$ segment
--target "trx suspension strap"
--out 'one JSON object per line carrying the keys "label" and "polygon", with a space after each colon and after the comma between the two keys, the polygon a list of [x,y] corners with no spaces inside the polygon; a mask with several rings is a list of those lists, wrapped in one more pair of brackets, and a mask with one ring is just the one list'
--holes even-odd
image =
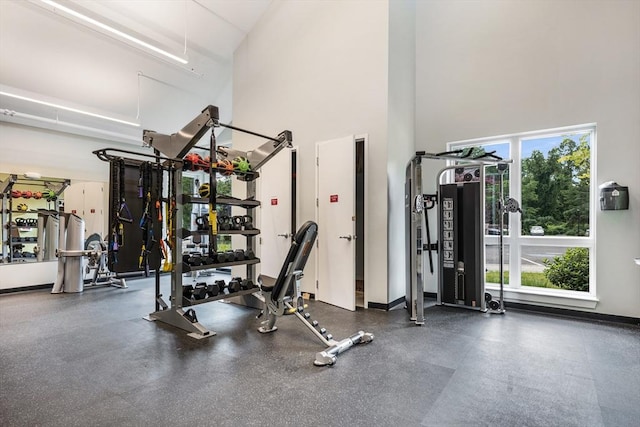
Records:
{"label": "trx suspension strap", "polygon": [[112,226],[109,251],[110,262],[115,265],[118,261],[118,252],[120,248],[124,246],[124,229],[123,222],[132,223],[133,220],[125,199],[125,164],[123,159],[121,158],[113,161],[112,176],[112,188],[113,194],[111,210],[112,216]]}
{"label": "trx suspension strap", "polygon": [[168,167],[168,182],[167,199],[165,216],[166,220],[166,237],[165,241],[168,247],[167,254],[163,268],[163,271],[168,272],[173,270],[174,244],[175,239],[174,230],[174,224],[176,209],[176,203],[174,187],[174,181],[175,167],[173,162],[171,162]]}
{"label": "trx suspension strap", "polygon": [[144,268],[146,277],[149,273],[148,256],[154,241],[153,232],[151,197],[152,164],[149,162],[145,162],[140,165],[139,192],[139,197],[141,193],[144,200],[144,210],[139,225],[142,230],[142,242],[141,251],[139,259],[139,268]]}
{"label": "trx suspension strap", "polygon": [[164,242],[162,238],[163,231],[162,227],[163,223],[163,168],[159,161],[156,164],[156,188],[155,207],[157,215],[157,220],[160,227],[160,231],[161,235],[159,241],[158,239],[161,259],[166,263],[167,257],[167,249]]}

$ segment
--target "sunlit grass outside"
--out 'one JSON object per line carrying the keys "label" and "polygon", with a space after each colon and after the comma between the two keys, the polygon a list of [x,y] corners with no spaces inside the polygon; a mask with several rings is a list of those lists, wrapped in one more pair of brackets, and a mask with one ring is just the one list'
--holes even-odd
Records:
{"label": "sunlit grass outside", "polygon": [[[559,287],[554,285],[545,277],[544,273],[530,272],[521,272],[521,286],[557,289],[562,289]],[[491,283],[500,284],[500,276],[499,271],[487,271],[485,278],[486,283]],[[504,283],[509,285],[509,271],[504,271]]]}

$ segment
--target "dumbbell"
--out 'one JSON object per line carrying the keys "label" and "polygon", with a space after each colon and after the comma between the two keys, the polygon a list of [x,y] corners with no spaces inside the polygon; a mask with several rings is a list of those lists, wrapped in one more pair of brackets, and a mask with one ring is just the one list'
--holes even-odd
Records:
{"label": "dumbbell", "polygon": [[191,266],[199,266],[203,264],[203,260],[201,254],[196,252],[193,253],[184,255],[183,256],[183,262]]}
{"label": "dumbbell", "polygon": [[245,279],[241,281],[241,289],[246,290],[254,288],[255,286],[252,280],[250,279]]}
{"label": "dumbbell", "polygon": [[217,262],[220,263],[224,263],[228,262],[227,260],[227,256],[226,252],[219,252],[217,255]]}
{"label": "dumbbell", "polygon": [[219,288],[219,294],[223,294],[227,286],[224,280],[220,279],[221,280],[215,280],[214,282]]}
{"label": "dumbbell", "polygon": [[218,284],[216,283],[212,283],[214,284],[208,284],[207,287],[207,294],[210,296],[208,297],[213,297],[217,296],[220,292],[220,288]]}
{"label": "dumbbell", "polygon": [[229,250],[227,251],[226,252],[227,262],[232,262],[236,261],[236,254],[234,250]]}
{"label": "dumbbell", "polygon": [[191,299],[193,292],[194,289],[192,285],[183,285],[183,297],[187,299]]}
{"label": "dumbbell", "polygon": [[245,259],[250,260],[255,258],[256,257],[254,252],[252,249],[248,249],[244,251],[244,255]]}
{"label": "dumbbell", "polygon": [[242,249],[239,249],[235,250],[235,260],[237,261],[241,261],[245,260],[245,251]]}
{"label": "dumbbell", "polygon": [[228,287],[229,293],[235,293],[240,291],[241,287],[241,278],[239,277],[235,277],[230,280]]}
{"label": "dumbbell", "polygon": [[215,263],[213,259],[211,257],[207,256],[201,258],[202,262],[202,265],[210,265]]}
{"label": "dumbbell", "polygon": [[197,283],[193,289],[193,293],[192,294],[195,299],[198,300],[206,298],[207,290],[207,284],[203,282],[199,282],[201,283]]}

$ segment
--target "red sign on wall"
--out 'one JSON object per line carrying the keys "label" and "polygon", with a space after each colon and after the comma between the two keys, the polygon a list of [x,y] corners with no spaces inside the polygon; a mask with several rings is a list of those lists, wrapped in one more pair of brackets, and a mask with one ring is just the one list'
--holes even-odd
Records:
{"label": "red sign on wall", "polygon": [[271,201],[271,205],[273,206],[278,205],[278,199],[276,198],[272,198]]}
{"label": "red sign on wall", "polygon": [[71,213],[73,214],[77,214],[77,210],[74,209],[74,211],[73,209]]}
{"label": "red sign on wall", "polygon": [[91,209],[90,212],[90,213],[94,214],[92,213],[95,213],[95,209]]}
{"label": "red sign on wall", "polygon": [[338,195],[336,194],[332,195],[330,195],[330,202],[333,203],[337,203],[338,201]]}

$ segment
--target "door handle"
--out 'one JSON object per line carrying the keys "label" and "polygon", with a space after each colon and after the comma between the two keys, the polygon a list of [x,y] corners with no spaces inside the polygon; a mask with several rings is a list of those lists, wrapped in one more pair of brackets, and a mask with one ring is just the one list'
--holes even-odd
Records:
{"label": "door handle", "polygon": [[353,240],[352,239],[352,236],[350,235],[346,235],[348,236],[339,236],[340,239],[345,239],[349,241]]}
{"label": "door handle", "polygon": [[277,236],[287,238],[291,237],[290,236],[290,234],[286,233],[282,234],[278,234]]}

